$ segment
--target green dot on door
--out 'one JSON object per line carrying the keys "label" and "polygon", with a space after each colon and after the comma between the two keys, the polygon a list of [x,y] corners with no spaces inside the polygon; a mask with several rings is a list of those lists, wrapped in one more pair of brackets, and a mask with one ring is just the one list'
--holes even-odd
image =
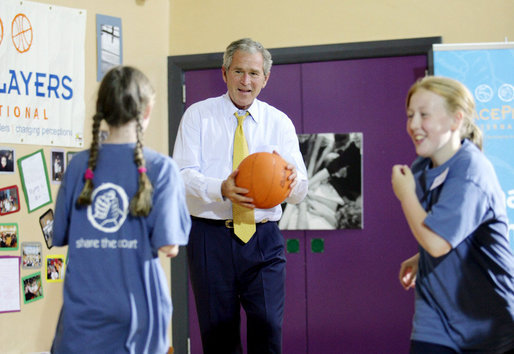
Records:
{"label": "green dot on door", "polygon": [[324,239],[320,238],[315,238],[311,240],[311,251],[314,253],[320,253],[324,252]]}
{"label": "green dot on door", "polygon": [[286,247],[287,253],[299,253],[299,246],[300,248],[299,240],[297,239],[287,239],[286,243]]}

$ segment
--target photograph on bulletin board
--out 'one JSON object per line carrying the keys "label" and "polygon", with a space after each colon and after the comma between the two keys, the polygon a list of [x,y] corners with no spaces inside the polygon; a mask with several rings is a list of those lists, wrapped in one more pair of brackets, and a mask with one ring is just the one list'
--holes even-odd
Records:
{"label": "photograph on bulletin board", "polygon": [[18,223],[0,223],[0,251],[5,250],[11,251],[12,250],[16,250],[19,248],[19,244]]}
{"label": "photograph on bulletin board", "polygon": [[46,245],[48,249],[52,248],[53,246],[53,230],[54,216],[53,211],[52,209],[48,209],[47,211],[40,216],[39,221],[40,225]]}
{"label": "photograph on bulletin board", "polygon": [[26,269],[30,269],[32,268],[36,269],[41,268],[42,264],[42,246],[41,242],[22,242],[21,247],[22,264],[22,268]]}
{"label": "photograph on bulletin board", "polygon": [[14,165],[15,157],[15,150],[11,148],[5,147],[0,146],[0,174],[12,174],[14,173],[15,163]]}
{"label": "photograph on bulletin board", "polygon": [[47,274],[46,278],[47,282],[62,282],[64,278],[65,255],[47,255],[46,258],[46,274]]}
{"label": "photograph on bulletin board", "polygon": [[0,189],[0,215],[4,215],[17,212],[20,210],[20,204],[18,187],[16,185],[5,187]]}
{"label": "photograph on bulletin board", "polygon": [[23,277],[22,279],[23,295],[24,303],[28,303],[33,302],[39,300],[43,298],[43,294],[42,283],[41,272],[39,272]]}
{"label": "photograph on bulletin board", "polygon": [[60,184],[64,174],[65,168],[65,154],[63,150],[52,149],[51,154],[51,170],[52,178],[51,176],[52,183],[56,184]]}
{"label": "photograph on bulletin board", "polygon": [[362,133],[351,133],[339,133],[299,134],[300,148],[306,165],[309,182],[309,192],[303,201],[296,205],[283,203],[283,215],[279,223],[280,228],[284,230],[319,230],[342,229],[363,229],[362,180]]}

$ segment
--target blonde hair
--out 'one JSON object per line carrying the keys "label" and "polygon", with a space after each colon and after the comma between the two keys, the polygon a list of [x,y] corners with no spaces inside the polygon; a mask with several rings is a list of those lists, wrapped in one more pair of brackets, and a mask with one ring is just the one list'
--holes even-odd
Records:
{"label": "blonde hair", "polygon": [[100,121],[105,120],[108,125],[116,127],[121,126],[133,120],[136,121],[137,142],[134,151],[134,161],[138,168],[139,176],[137,192],[130,202],[130,213],[134,216],[146,216],[150,213],[152,206],[153,187],[146,173],[142,141],[143,135],[142,118],[148,106],[153,104],[155,92],[149,80],[142,72],[135,68],[127,66],[118,66],[107,72],[100,84],[96,106],[96,112],[93,117],[92,136],[88,166],[85,176],[85,185],[77,200],[78,207],[92,204],[91,198],[94,187],[92,176],[96,166],[99,148]]}
{"label": "blonde hair", "polygon": [[409,106],[412,95],[420,89],[424,89],[438,95],[444,99],[446,108],[448,112],[453,113],[461,111],[463,115],[463,123],[460,130],[461,138],[467,138],[477,146],[482,151],[482,133],[474,121],[475,113],[475,102],[471,93],[463,84],[456,80],[444,77],[434,76],[427,76],[415,82],[411,87],[408,92],[406,100],[406,107]]}

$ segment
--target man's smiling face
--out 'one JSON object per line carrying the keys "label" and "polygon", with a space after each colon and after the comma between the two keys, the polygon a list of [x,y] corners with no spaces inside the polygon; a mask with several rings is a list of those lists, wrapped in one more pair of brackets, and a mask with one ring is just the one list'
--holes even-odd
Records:
{"label": "man's smiling face", "polygon": [[248,109],[264,87],[265,87],[270,74],[264,76],[263,67],[263,58],[261,53],[250,53],[239,50],[234,53],[230,66],[228,70],[222,67],[223,78],[227,86],[229,95],[234,105],[240,109]]}

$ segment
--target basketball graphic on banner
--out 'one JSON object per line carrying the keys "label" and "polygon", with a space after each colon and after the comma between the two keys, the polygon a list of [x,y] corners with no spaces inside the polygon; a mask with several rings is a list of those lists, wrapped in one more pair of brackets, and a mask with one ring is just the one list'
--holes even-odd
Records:
{"label": "basketball graphic on banner", "polygon": [[15,47],[18,52],[22,53],[27,52],[30,48],[32,44],[33,37],[33,33],[31,24],[28,18],[23,14],[18,14],[12,22],[12,40]]}

